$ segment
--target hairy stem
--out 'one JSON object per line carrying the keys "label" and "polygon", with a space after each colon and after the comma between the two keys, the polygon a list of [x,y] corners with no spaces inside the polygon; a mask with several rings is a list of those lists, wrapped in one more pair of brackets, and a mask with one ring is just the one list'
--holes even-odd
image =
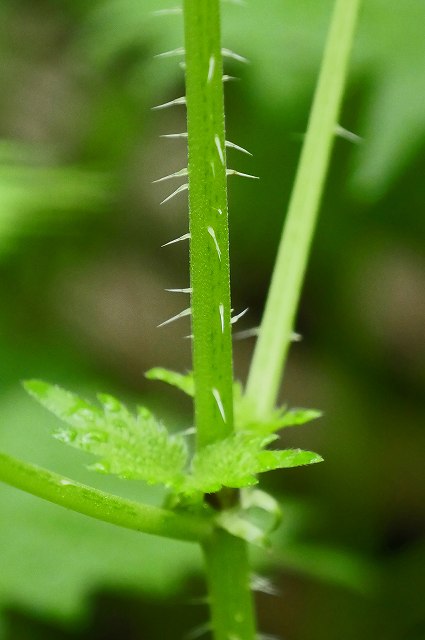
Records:
{"label": "hairy stem", "polygon": [[348,64],[361,0],[336,0],[306,135],[276,262],[260,331],[248,379],[246,393],[259,417],[269,412],[275,405],[293,331],[296,311],[298,304],[327,171],[348,69]]}
{"label": "hairy stem", "polygon": [[232,374],[232,354],[230,310],[229,236],[228,227],[223,93],[219,9],[219,0],[184,0],[185,33],[186,91],[188,128],[190,247],[192,299],[193,366],[195,385],[195,416],[198,448],[230,435],[233,428]]}
{"label": "hairy stem", "polygon": [[[195,385],[195,418],[198,450],[233,433],[233,386],[230,295],[229,244],[227,204],[224,111],[219,0],[184,0],[187,117],[188,123],[190,246],[192,299],[193,364]],[[255,640],[255,627],[252,598],[249,583],[249,566],[246,542],[220,530],[204,545],[214,640]]]}
{"label": "hairy stem", "polygon": [[252,640],[256,639],[255,622],[253,611],[253,600],[250,588],[250,579],[247,543],[219,529],[204,547],[204,552],[209,582],[209,596],[211,612],[211,619],[215,640]]}
{"label": "hairy stem", "polygon": [[189,541],[202,541],[212,534],[212,524],[208,520],[198,517],[179,514],[156,507],[135,502],[104,492],[74,481],[60,475],[14,458],[0,452],[0,481],[61,506],[97,519],[122,527],[150,534]]}

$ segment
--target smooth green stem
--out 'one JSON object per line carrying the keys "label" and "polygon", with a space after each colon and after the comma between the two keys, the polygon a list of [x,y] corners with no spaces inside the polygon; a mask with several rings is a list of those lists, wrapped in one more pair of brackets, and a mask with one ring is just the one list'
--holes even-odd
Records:
{"label": "smooth green stem", "polygon": [[209,596],[211,612],[211,620],[214,631],[214,640],[255,640],[256,636],[254,611],[252,594],[250,588],[250,577],[247,544],[242,540],[235,537],[219,529],[210,540],[204,546],[204,551],[209,589]]}
{"label": "smooth green stem", "polygon": [[149,505],[134,502],[93,488],[79,483],[60,475],[14,458],[0,452],[0,481],[61,506],[111,524],[149,534],[188,541],[202,541],[212,534],[212,524],[208,520],[198,517],[179,514]]}
{"label": "smooth green stem", "polygon": [[195,418],[198,447],[202,447],[231,434],[233,429],[232,366],[232,348],[230,314],[230,283],[224,116],[219,0],[184,0],[187,120],[188,124],[188,153],[190,240],[191,306],[192,311],[193,363],[195,386]]}
{"label": "smooth green stem", "polygon": [[336,0],[332,19],[298,170],[291,198],[263,318],[248,378],[246,393],[258,417],[268,413],[275,405],[290,344],[298,304],[328,167],[347,75],[348,66],[361,0]]}

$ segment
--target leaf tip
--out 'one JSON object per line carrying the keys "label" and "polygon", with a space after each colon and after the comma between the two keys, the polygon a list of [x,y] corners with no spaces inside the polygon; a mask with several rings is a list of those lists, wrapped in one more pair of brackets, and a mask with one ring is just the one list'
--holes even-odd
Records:
{"label": "leaf tip", "polygon": [[35,397],[38,398],[46,396],[51,386],[50,384],[44,381],[37,379],[31,379],[22,381],[22,385],[26,392]]}

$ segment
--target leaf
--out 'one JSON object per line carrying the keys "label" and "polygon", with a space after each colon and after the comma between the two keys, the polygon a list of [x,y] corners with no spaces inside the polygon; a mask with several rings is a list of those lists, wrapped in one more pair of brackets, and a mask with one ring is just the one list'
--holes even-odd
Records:
{"label": "leaf", "polygon": [[195,390],[194,389],[194,381],[193,376],[190,372],[186,375],[159,367],[156,367],[146,372],[145,377],[150,380],[156,380],[164,382],[179,389],[188,395],[194,397]]}
{"label": "leaf", "polygon": [[322,462],[323,458],[318,454],[313,452],[296,449],[288,449],[286,450],[273,450],[263,451],[259,454],[258,459],[259,466],[257,473],[263,472],[280,468],[289,468],[307,465],[315,463]]}
{"label": "leaf", "polygon": [[109,395],[99,393],[98,398],[103,405],[102,409],[92,405],[76,395],[57,386],[38,380],[31,380],[24,384],[26,390],[44,406],[72,428],[59,428],[54,435],[60,441],[100,457],[100,461],[90,467],[98,471],[115,474],[123,478],[140,479],[152,484],[160,483],[171,487],[180,485],[187,458],[187,450],[185,442],[181,436],[170,436],[165,428],[147,409],[139,407],[135,418],[120,401]]}
{"label": "leaf", "polygon": [[280,468],[288,468],[310,464],[322,461],[322,457],[315,453],[296,449],[264,451],[262,448],[277,438],[273,435],[255,435],[241,432],[205,447],[195,454],[192,463],[192,475],[188,476],[183,486],[182,491],[189,493],[197,491],[208,493],[216,492],[224,486],[234,488],[241,488],[250,486],[258,483],[257,475],[263,472]]}
{"label": "leaf", "polygon": [[[425,4],[416,0],[369,0],[364,6],[356,40],[355,50],[350,66],[352,78],[363,79],[363,97],[357,111],[358,132],[365,140],[359,147],[352,180],[354,191],[359,191],[372,198],[382,196],[420,147],[425,136],[425,114],[423,108],[425,80],[416,62],[425,56],[425,42],[422,25],[425,21]],[[279,0],[268,0],[266,13],[262,3],[251,3],[247,11],[233,12],[230,7],[223,6],[223,40],[254,62],[249,77],[251,95],[255,96],[258,108],[266,112],[271,104],[289,121],[306,106],[306,97],[313,90],[316,72],[322,53],[332,7],[332,1],[305,0],[301,2],[283,2]],[[85,36],[78,44],[92,68],[104,69],[137,42],[141,52],[148,36],[148,42],[154,42],[157,52],[165,51],[172,41],[176,47],[181,43],[176,33],[176,23],[149,19],[149,10],[157,6],[152,0],[137,4],[132,0],[105,0],[88,12]],[[163,95],[176,81],[178,70],[172,63],[166,65],[155,65],[145,77],[155,95]],[[295,46],[298,54],[290,57],[276,55],[276,51],[286,51]],[[226,60],[226,69],[231,71],[233,62]],[[144,26],[142,32],[135,27],[142,22]],[[135,79],[130,76],[128,84],[135,85]],[[136,64],[134,73],[140,73]]]}
{"label": "leaf", "polygon": [[223,486],[235,488],[250,486],[259,482],[255,476],[257,472],[257,457],[263,446],[275,438],[273,436],[265,437],[244,433],[236,433],[236,434],[205,447],[195,454],[192,463],[192,475],[187,479],[185,490],[189,492],[195,490],[210,493],[217,491]]}
{"label": "leaf", "polygon": [[273,431],[287,427],[298,426],[305,424],[322,416],[322,412],[314,409],[295,408],[287,410],[285,409],[276,412],[273,421]]}
{"label": "leaf", "polygon": [[[4,551],[1,556],[0,587],[0,607],[8,610],[12,607],[31,611],[42,617],[66,618],[87,616],[93,594],[100,591],[121,589],[139,593],[149,593],[152,598],[167,597],[177,593],[189,575],[202,570],[202,557],[198,545],[145,535],[95,520],[45,501],[3,484],[0,488],[0,548]],[[97,488],[135,500],[153,504],[161,504],[164,494],[162,487],[149,485],[139,482],[124,482],[117,477],[90,473],[80,464],[83,454],[61,445],[46,432],[57,423],[57,419],[14,385],[3,389],[0,399],[0,448],[30,460],[41,466],[59,471],[86,484],[93,483]],[[79,380],[80,386],[92,385],[94,381],[85,379],[82,369]],[[43,419],[47,429],[40,429]],[[68,370],[72,369],[72,361],[68,361]]]}
{"label": "leaf", "polygon": [[323,414],[319,410],[296,408],[288,410],[285,406],[273,411],[267,416],[260,418],[255,417],[255,412],[253,407],[248,398],[243,395],[242,385],[237,382],[234,386],[234,403],[235,425],[236,430],[241,431],[248,431],[260,434],[265,434],[272,433],[281,429],[294,426],[299,426],[318,418]]}

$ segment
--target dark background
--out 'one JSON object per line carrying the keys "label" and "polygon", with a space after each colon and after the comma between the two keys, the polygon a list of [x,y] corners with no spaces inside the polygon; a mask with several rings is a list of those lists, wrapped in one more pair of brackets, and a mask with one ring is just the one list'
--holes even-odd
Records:
{"label": "dark background", "polygon": [[[187,231],[186,197],[158,206],[172,188],[150,182],[185,165],[185,142],[160,139],[158,135],[185,130],[183,107],[155,113],[150,107],[184,94],[183,73],[176,59],[154,59],[156,53],[182,45],[181,16],[157,17],[151,13],[168,5],[158,0],[6,0],[0,6],[0,449],[105,489],[159,504],[161,491],[86,472],[88,458],[49,437],[55,421],[25,395],[19,381],[38,376],[92,397],[95,391],[114,392],[131,404],[145,401],[175,429],[191,425],[191,406],[177,393],[144,379],[144,371],[157,364],[182,371],[190,367],[189,325],[185,321],[156,330],[161,321],[184,308],[184,301],[163,288],[188,286],[188,254],[182,243],[160,250],[160,245]],[[297,322],[303,341],[293,346],[281,394],[282,403],[323,409],[320,422],[284,433],[284,444],[316,450],[326,458],[323,465],[268,474],[263,485],[282,498],[284,525],[276,534],[273,554],[254,551],[257,570],[271,578],[279,594],[258,596],[260,630],[290,640],[423,640],[425,636],[424,450],[425,310],[424,284],[425,116],[425,4],[416,0],[367,0],[362,15],[340,124],[363,138],[359,145],[337,138]],[[193,602],[205,593],[197,548],[122,531],[0,486],[0,574],[1,636],[6,639],[178,639],[206,621],[206,608]],[[329,0],[251,0],[244,6],[223,4],[223,44],[250,58],[250,65],[226,61],[226,72],[241,79],[226,85],[227,137],[253,152],[253,159],[229,150],[229,166],[262,177],[258,182],[234,179],[229,183],[233,307],[251,309],[238,326],[243,330],[259,323],[303,135],[332,4]],[[235,370],[241,380],[246,376],[253,341],[235,341]]]}

